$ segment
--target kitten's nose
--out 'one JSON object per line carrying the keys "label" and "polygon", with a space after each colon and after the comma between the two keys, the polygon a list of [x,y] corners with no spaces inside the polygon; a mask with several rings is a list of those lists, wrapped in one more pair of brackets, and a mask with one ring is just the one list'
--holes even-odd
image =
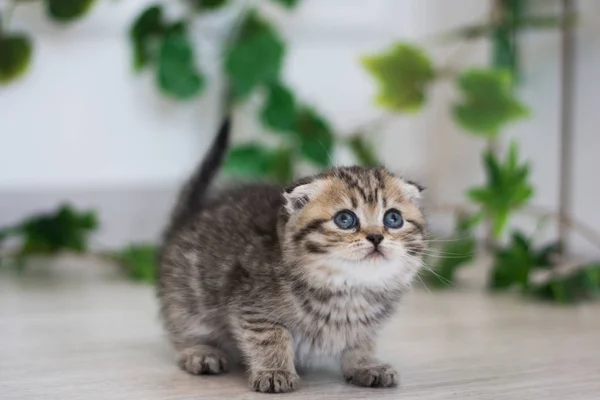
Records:
{"label": "kitten's nose", "polygon": [[366,236],[366,239],[372,243],[376,247],[381,243],[384,238],[384,236],[380,234],[370,234]]}

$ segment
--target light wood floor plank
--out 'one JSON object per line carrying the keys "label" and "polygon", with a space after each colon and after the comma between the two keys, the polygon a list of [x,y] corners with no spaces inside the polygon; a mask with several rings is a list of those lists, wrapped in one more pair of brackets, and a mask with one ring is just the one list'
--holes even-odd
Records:
{"label": "light wood floor plank", "polygon": [[[0,272],[0,399],[91,400],[242,399],[266,398],[248,390],[244,375],[239,372],[217,377],[194,377],[178,370],[157,321],[154,295],[150,287],[128,283],[118,278],[111,268],[93,260],[62,259],[50,266],[39,263],[23,276],[15,276],[4,271]],[[515,295],[491,296],[475,290],[457,290],[437,293],[415,290],[408,295],[399,315],[383,332],[380,342],[380,355],[402,371],[402,385],[399,389],[385,390],[360,389],[346,385],[337,372],[314,371],[304,374],[300,391],[283,397],[291,399],[433,399],[600,400],[600,303],[568,308],[529,302]]]}

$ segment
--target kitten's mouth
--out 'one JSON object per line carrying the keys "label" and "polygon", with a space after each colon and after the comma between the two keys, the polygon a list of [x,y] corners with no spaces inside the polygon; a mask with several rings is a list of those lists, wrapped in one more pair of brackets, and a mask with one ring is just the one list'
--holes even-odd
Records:
{"label": "kitten's mouth", "polygon": [[381,250],[377,248],[374,248],[371,252],[367,254],[364,258],[365,259],[371,260],[376,259],[385,259],[385,257]]}

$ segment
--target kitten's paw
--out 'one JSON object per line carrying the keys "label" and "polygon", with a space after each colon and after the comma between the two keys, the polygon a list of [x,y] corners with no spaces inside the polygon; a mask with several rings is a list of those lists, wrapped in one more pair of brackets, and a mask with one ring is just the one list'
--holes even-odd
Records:
{"label": "kitten's paw", "polygon": [[181,351],[178,363],[179,367],[191,374],[197,375],[204,374],[219,374],[228,371],[228,365],[226,355],[221,350],[208,346],[198,346]]}
{"label": "kitten's paw", "polygon": [[298,385],[299,379],[298,374],[283,370],[272,370],[268,371],[261,371],[251,375],[250,382],[254,391],[265,393],[282,393],[294,391]]}
{"label": "kitten's paw", "polygon": [[344,373],[344,377],[348,383],[359,386],[370,387],[394,387],[398,385],[399,381],[399,377],[397,372],[390,364],[382,364],[380,365],[354,368]]}

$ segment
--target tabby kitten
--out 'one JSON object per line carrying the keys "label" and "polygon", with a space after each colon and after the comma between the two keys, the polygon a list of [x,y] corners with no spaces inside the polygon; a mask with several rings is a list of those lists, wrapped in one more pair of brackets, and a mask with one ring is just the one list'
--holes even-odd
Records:
{"label": "tabby kitten", "polygon": [[183,190],[166,233],[160,255],[158,295],[164,324],[174,347],[179,351],[179,366],[191,374],[217,374],[227,371],[231,354],[240,353],[249,372],[251,388],[260,392],[288,392],[296,389],[299,379],[294,367],[315,357],[339,360],[343,375],[348,382],[359,386],[390,387],[399,383],[395,368],[375,358],[375,336],[381,326],[394,312],[401,297],[420,267],[420,256],[424,246],[425,222],[419,207],[420,187],[381,168],[342,167],[299,180],[285,188],[266,185],[254,185],[226,191],[213,198],[206,197],[207,189],[226,152],[230,123],[225,121],[204,163]]}

